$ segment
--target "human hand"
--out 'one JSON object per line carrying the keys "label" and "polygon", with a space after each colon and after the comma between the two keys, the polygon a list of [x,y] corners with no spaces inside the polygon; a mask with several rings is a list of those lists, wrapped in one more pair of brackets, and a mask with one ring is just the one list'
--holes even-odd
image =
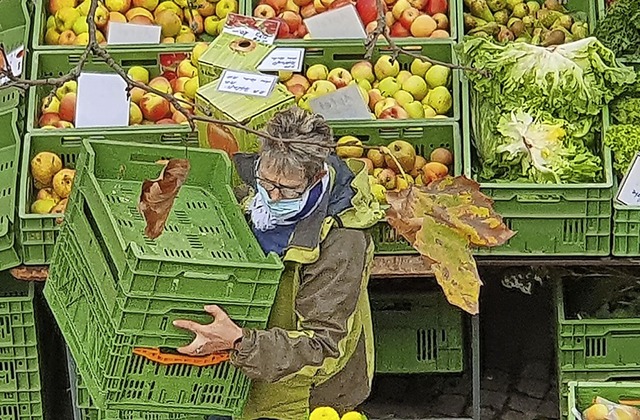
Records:
{"label": "human hand", "polygon": [[192,356],[203,356],[222,351],[233,349],[235,342],[242,337],[242,329],[230,319],[226,313],[219,307],[215,305],[209,305],[204,307],[205,311],[214,317],[214,321],[210,324],[203,325],[189,320],[177,320],[172,323],[176,327],[190,331],[196,334],[196,338],[187,346],[178,348],[178,352]]}

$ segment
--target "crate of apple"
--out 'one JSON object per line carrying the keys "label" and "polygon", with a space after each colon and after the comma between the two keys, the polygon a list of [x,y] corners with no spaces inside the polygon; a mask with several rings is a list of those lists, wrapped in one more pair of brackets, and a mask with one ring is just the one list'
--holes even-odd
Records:
{"label": "crate of apple", "polygon": [[[354,4],[367,33],[374,31],[377,25],[377,0],[259,0],[253,11],[254,17],[278,19],[281,23],[277,39],[298,38],[310,39],[304,20],[320,13],[350,4]],[[449,7],[448,0],[385,0],[384,4],[387,24],[390,30],[390,36],[397,38],[409,37],[422,38],[451,38],[451,29],[448,14]]]}
{"label": "crate of apple", "polygon": [[[188,0],[167,0],[163,1],[153,0],[105,0],[100,2],[95,14],[95,21],[98,30],[96,34],[98,41],[104,44],[108,35],[109,22],[131,23],[141,25],[156,25],[161,27],[162,43],[194,43],[204,35],[215,36],[220,33],[227,15],[238,12],[238,0]],[[92,0],[85,0],[78,4],[76,0],[47,0],[46,4],[48,13],[44,33],[44,45],[88,45],[88,26],[86,18]],[[39,39],[35,40],[39,44]]]}
{"label": "crate of apple", "polygon": [[388,55],[381,55],[374,64],[368,61],[360,61],[353,64],[350,70],[338,67],[330,70],[325,64],[314,64],[307,68],[305,74],[289,74],[281,76],[287,89],[295,96],[298,106],[311,111],[310,100],[350,85],[357,85],[373,116],[378,119],[417,119],[446,117],[452,108],[452,95],[449,89],[451,82],[451,70],[443,65],[432,65],[417,59],[412,63],[409,70],[401,70],[398,62]]}
{"label": "crate of apple", "polygon": [[446,177],[450,172],[450,168],[453,164],[453,155],[448,149],[438,148],[432,151],[428,159],[418,154],[415,147],[409,142],[402,140],[393,141],[387,147],[390,154],[385,154],[379,149],[370,149],[365,151],[360,140],[353,136],[344,136],[337,141],[336,154],[343,159],[356,159],[362,161],[367,169],[372,193],[380,203],[386,203],[386,191],[402,191],[412,185],[427,185],[431,182]]}
{"label": "crate of apple", "polygon": [[[194,98],[199,85],[196,66],[198,58],[207,47],[207,43],[198,43],[194,49],[190,58],[186,58],[179,63],[175,72],[167,70],[161,75],[150,80],[149,72],[145,67],[135,66],[128,69],[128,76],[132,79],[164,93],[170,94],[183,101],[182,106],[191,115],[194,111]],[[129,94],[131,99],[129,119],[129,126],[147,125],[188,124],[187,116],[178,110],[166,99],[156,94],[148,92],[138,87],[134,87]],[[53,97],[44,97],[41,102],[41,113],[37,123],[39,128],[46,129],[53,129],[74,128],[77,94],[77,81],[69,81],[57,89]]]}

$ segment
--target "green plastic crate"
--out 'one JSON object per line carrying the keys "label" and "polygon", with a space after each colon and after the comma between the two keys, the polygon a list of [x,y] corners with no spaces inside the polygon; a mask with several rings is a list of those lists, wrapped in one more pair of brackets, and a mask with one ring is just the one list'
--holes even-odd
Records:
{"label": "green plastic crate", "polygon": [[[494,248],[485,248],[476,250],[477,254],[507,255],[516,256],[546,255],[583,256],[609,255],[611,251],[611,222],[613,211],[612,201],[614,193],[612,159],[610,151],[606,149],[601,152],[605,179],[601,183],[581,184],[488,183],[481,183],[481,191],[494,200],[494,210],[504,218],[505,225],[518,233],[504,245]],[[470,101],[464,101],[463,135],[464,175],[475,180],[474,167],[476,158],[471,138]],[[467,78],[463,82],[463,91],[470,92]],[[603,121],[608,121],[608,107],[603,112]]]}
{"label": "green plastic crate", "polygon": [[0,418],[14,420],[43,420],[43,411],[38,353],[38,347],[34,314],[34,284],[15,280],[8,271],[0,272]]}
{"label": "green plastic crate", "polygon": [[21,260],[17,252],[14,233],[16,220],[15,215],[16,199],[21,136],[18,127],[18,109],[0,111],[0,236],[0,270],[10,269],[20,264]]}
{"label": "green plastic crate", "polygon": [[635,257],[640,256],[640,207],[633,207],[620,204],[614,200],[613,207],[614,207],[613,228],[613,255],[620,257]]}
{"label": "green plastic crate", "polygon": [[[303,69],[303,73],[311,66],[315,64],[324,64],[329,68],[342,67],[349,70],[354,63],[364,60],[365,51],[364,44],[357,42],[340,42],[323,40],[325,41],[314,41],[312,46],[306,48]],[[426,44],[405,48],[414,53],[421,54],[436,60],[451,63],[457,63],[457,58],[453,51],[453,42],[445,40],[434,40]],[[459,121],[461,113],[460,71],[452,71],[450,92],[453,100],[453,104],[447,119],[440,119],[446,121]],[[353,120],[348,122],[355,127],[360,125],[383,128],[405,126],[410,120]],[[381,55],[391,55],[393,51],[379,43],[374,50],[371,61],[375,62]],[[408,70],[414,58],[406,55],[400,54],[397,59],[401,69]],[[420,122],[434,121],[433,119],[417,119],[411,121]]]}
{"label": "green plastic crate", "polygon": [[[346,123],[331,123],[334,134],[337,138],[348,135],[357,137],[366,145],[387,145],[394,140],[404,140],[414,145],[418,154],[428,159],[432,151],[439,147],[444,147],[450,150],[454,156],[454,163],[452,169],[453,175],[460,175],[462,171],[462,160],[461,137],[458,123],[433,121],[429,122],[408,120],[406,124],[397,128],[383,128],[361,125],[356,126]],[[404,254],[417,252],[405,239],[400,236],[385,222],[381,222],[369,230],[374,240],[376,254]]]}
{"label": "green plastic crate", "polygon": [[103,411],[96,408],[91,400],[91,398],[78,373],[72,358],[68,355],[68,364],[72,401],[74,405],[74,420],[206,420],[202,415],[186,415],[174,413],[146,412],[126,411]]}
{"label": "green plastic crate", "polygon": [[[34,51],[56,52],[68,54],[75,53],[81,54],[84,47],[80,46],[69,46],[45,45],[44,38],[46,31],[46,24],[49,14],[45,7],[48,2],[40,1],[35,1],[35,9],[32,14],[34,20],[33,27],[33,32],[31,36],[31,43]],[[182,44],[142,44],[114,45],[106,47],[111,53],[125,49],[139,48],[139,51],[156,51],[171,50],[177,46],[181,48],[188,49],[193,47],[196,43],[184,43]],[[205,33],[204,33],[197,37],[197,42],[209,42],[215,38]],[[238,0],[239,9],[239,13],[243,13],[245,5],[244,4],[246,0]],[[77,2],[81,4],[81,0]]]}
{"label": "green plastic crate", "polygon": [[[557,320],[558,336],[558,358],[560,371],[565,375],[575,372],[592,374],[601,380],[603,375],[608,378],[624,376],[640,376],[640,353],[637,348],[640,344],[640,319],[634,318],[590,319],[571,319],[566,312],[566,302],[568,298],[565,294],[565,288],[561,282],[557,282],[556,287]],[[577,379],[590,379],[579,375]]]}
{"label": "green plastic crate", "polygon": [[[600,4],[598,4],[604,0],[569,0],[565,6],[570,12],[581,12],[586,14],[590,31],[593,31],[600,12]],[[466,32],[464,25],[464,2],[462,1],[451,2],[457,5],[456,15],[458,20],[457,25],[461,41]],[[545,1],[537,0],[540,4]]]}
{"label": "green plastic crate", "polygon": [[409,294],[371,293],[371,302],[376,354],[376,373],[406,374],[411,373],[447,373],[463,371],[463,326],[462,311],[449,304],[440,290],[436,291]]}
{"label": "green plastic crate", "polygon": [[596,397],[601,397],[613,402],[640,400],[640,382],[569,382],[568,405],[569,410],[568,415],[568,420],[572,420],[581,419],[582,412],[591,405]]}
{"label": "green plastic crate", "polygon": [[20,223],[18,242],[24,264],[29,265],[49,264],[60,226],[56,221],[62,215],[40,215],[30,213],[30,207],[37,192],[34,190],[30,170],[30,161],[38,153],[45,151],[57,153],[61,158],[65,167],[73,168],[77,157],[80,152],[82,139],[104,139],[128,142],[151,143],[160,143],[170,145],[186,144],[192,147],[197,147],[197,135],[186,129],[180,132],[162,133],[155,129],[149,130],[127,130],[116,132],[100,133],[77,130],[67,131],[40,130],[40,132],[27,135],[24,142],[20,175],[20,194],[18,202],[18,212]]}
{"label": "green plastic crate", "polygon": [[[188,46],[175,46],[161,50],[139,49],[129,48],[110,52],[111,58],[126,71],[133,66],[141,66],[149,70],[150,79],[160,75],[161,62],[160,55],[175,53],[190,53]],[[83,50],[69,50],[71,51],[41,52],[34,52],[32,60],[31,79],[39,79],[63,75],[75,68]],[[51,92],[51,88],[47,86],[39,86],[29,88],[29,102],[27,112],[27,130],[34,133],[52,131],[37,127],[42,102]],[[145,125],[122,127],[104,128],[60,129],[60,131],[73,132],[77,130],[90,131],[102,133],[113,131],[132,130],[148,131],[152,130],[160,133],[173,132],[187,133],[192,129],[187,125],[176,124],[174,125]],[[82,71],[90,72],[115,73],[100,57],[90,56]]]}
{"label": "green plastic crate", "polygon": [[[131,353],[134,347],[173,348],[183,345],[191,339],[191,335],[172,326],[173,319],[186,317],[202,322],[210,322],[210,316],[203,314],[202,308],[206,303],[220,304],[239,325],[256,328],[265,328],[283,267],[276,254],[264,255],[243,217],[230,188],[230,161],[225,153],[211,150],[127,144],[105,141],[85,141],[82,154],[77,164],[77,176],[45,288],[45,296],[60,327],[96,407],[102,410],[168,411],[189,414],[236,414],[241,410],[248,393],[249,380],[228,363],[207,367],[184,365],[161,365]],[[155,161],[174,157],[189,157],[191,170],[172,209],[164,234],[154,241],[143,236],[144,223],[135,208],[142,180],[156,178],[162,167]]]}
{"label": "green plastic crate", "polygon": [[[8,54],[21,46],[25,47],[25,55],[29,47],[30,14],[27,5],[28,1],[18,0],[0,0],[0,28],[0,43]],[[24,114],[25,101],[27,99],[22,97],[22,90],[17,88],[4,88],[0,87],[0,112],[17,108]],[[29,75],[26,71],[27,57],[24,60],[23,75]]]}

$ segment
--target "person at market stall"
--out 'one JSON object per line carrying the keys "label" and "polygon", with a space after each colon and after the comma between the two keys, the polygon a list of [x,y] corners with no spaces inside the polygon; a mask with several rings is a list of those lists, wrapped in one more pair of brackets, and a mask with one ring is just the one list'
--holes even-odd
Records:
{"label": "person at market stall", "polygon": [[[370,195],[366,170],[354,171],[332,152],[333,133],[322,117],[295,107],[276,114],[267,125],[266,131],[270,136],[295,142],[262,139],[262,148],[258,154],[235,153],[234,161],[239,175],[252,193],[245,200],[253,232],[264,251],[278,253],[286,262],[267,330],[243,329],[232,321],[220,307],[210,305],[204,309],[213,316],[214,322],[205,326],[188,320],[175,321],[174,325],[197,334],[194,341],[178,351],[191,356],[202,356],[229,349],[231,363],[253,380],[247,403],[241,419],[261,419],[294,420],[306,419],[310,411],[319,406],[331,406],[342,412],[354,409],[369,396],[373,372],[373,355],[372,324],[367,289],[369,269],[373,256],[373,243],[364,229],[380,220],[381,212]],[[211,419],[225,419],[214,415]]]}

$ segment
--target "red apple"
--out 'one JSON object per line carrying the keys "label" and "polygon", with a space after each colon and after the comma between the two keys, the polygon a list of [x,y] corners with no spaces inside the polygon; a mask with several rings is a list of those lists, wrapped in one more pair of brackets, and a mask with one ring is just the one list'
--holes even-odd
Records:
{"label": "red apple", "polygon": [[176,110],[172,115],[172,120],[179,124],[184,122],[188,122],[188,120],[186,116],[181,112]]}
{"label": "red apple", "polygon": [[75,92],[69,92],[64,96],[60,102],[59,113],[60,119],[70,122],[75,122],[76,104],[77,97]]}
{"label": "red apple", "polygon": [[185,89],[184,89],[186,82],[190,80],[190,78],[188,77],[181,77],[170,80],[170,84],[174,93],[183,92],[184,92]]}
{"label": "red apple", "polygon": [[403,12],[399,19],[399,21],[404,28],[408,30],[411,28],[411,25],[416,18],[420,15],[420,11],[414,7],[410,7]]}
{"label": "red apple", "polygon": [[285,87],[286,85],[289,89],[291,86],[297,85],[301,85],[305,90],[305,91],[309,89],[310,87],[310,83],[308,79],[304,76],[300,74],[294,74],[290,79],[285,82]]}
{"label": "red apple", "polygon": [[262,4],[257,6],[254,11],[254,16],[257,17],[265,19],[270,19],[276,17],[276,11],[270,6],[266,4]]}
{"label": "red apple", "polygon": [[377,0],[356,0],[356,9],[362,21],[365,26],[371,22],[376,20],[378,15],[377,6]]}
{"label": "red apple", "polygon": [[178,76],[174,71],[167,70],[163,72],[162,77],[163,77],[168,80],[171,81],[179,77]]}
{"label": "red apple", "polygon": [[173,93],[171,85],[168,79],[164,77],[160,76],[158,76],[150,81],[148,85],[150,87],[161,92],[169,94]]}
{"label": "red apple", "polygon": [[289,28],[289,32],[295,33],[302,24],[302,19],[300,15],[294,12],[290,11],[285,11],[278,16],[280,17],[285,21]]}
{"label": "red apple", "polygon": [[266,4],[270,6],[277,12],[284,9],[286,7],[287,1],[288,0],[266,0]]}
{"label": "red apple", "polygon": [[298,84],[287,87],[288,91],[294,95],[296,101],[297,101],[306,93],[306,89],[301,85]]}
{"label": "red apple", "polygon": [[405,109],[398,105],[395,105],[386,109],[380,114],[379,119],[408,119],[409,115]]}
{"label": "red apple", "polygon": [[407,37],[411,36],[411,35],[410,31],[406,28],[398,21],[392,25],[390,32],[391,37]]}
{"label": "red apple", "polygon": [[51,125],[52,126],[56,123],[61,120],[59,114],[57,113],[45,113],[39,118],[38,125],[41,128],[45,126]]}
{"label": "red apple", "polygon": [[409,0],[409,2],[411,5],[413,7],[419,10],[423,10],[426,6],[429,1],[430,0]]}
{"label": "red apple", "polygon": [[280,21],[280,25],[278,30],[277,37],[279,39],[283,39],[290,38],[291,32],[291,31],[287,23],[282,18],[279,17],[274,19]]}
{"label": "red apple", "polygon": [[294,3],[298,6],[302,8],[303,7],[313,3],[313,0],[293,0]]}
{"label": "red apple", "polygon": [[448,4],[447,0],[429,0],[425,8],[426,13],[432,16],[438,13],[442,13],[446,14],[448,10]]}
{"label": "red apple", "polygon": [[293,35],[296,38],[302,38],[308,34],[308,30],[305,24],[303,22],[298,28]]}
{"label": "red apple", "polygon": [[167,117],[170,113],[170,103],[165,99],[159,96],[152,93],[146,93],[142,98],[140,102],[140,107],[144,117],[148,120],[153,121],[159,121]]}

